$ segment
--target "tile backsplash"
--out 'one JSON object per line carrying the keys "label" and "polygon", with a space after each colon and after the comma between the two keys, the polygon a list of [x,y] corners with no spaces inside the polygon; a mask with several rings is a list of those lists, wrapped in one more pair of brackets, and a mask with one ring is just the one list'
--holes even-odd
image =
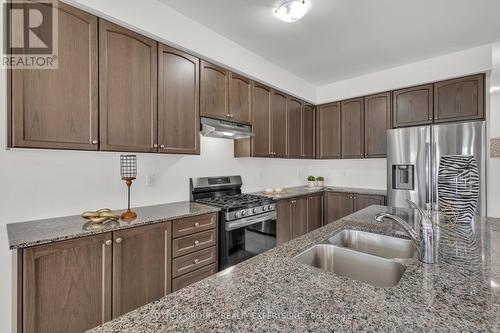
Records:
{"label": "tile backsplash", "polygon": [[491,138],[490,141],[490,157],[495,158],[496,158],[500,157],[500,138]]}

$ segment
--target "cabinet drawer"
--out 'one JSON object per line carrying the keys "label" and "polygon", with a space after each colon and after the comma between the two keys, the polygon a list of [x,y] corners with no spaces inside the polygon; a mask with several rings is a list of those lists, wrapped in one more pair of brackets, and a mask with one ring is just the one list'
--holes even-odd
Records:
{"label": "cabinet drawer", "polygon": [[174,278],[190,272],[207,265],[215,262],[217,254],[216,247],[211,247],[206,249],[199,251],[174,259],[172,263],[172,275]]}
{"label": "cabinet drawer", "polygon": [[216,229],[211,230],[183,237],[178,238],[173,240],[173,258],[174,258],[190,253],[216,245]]}
{"label": "cabinet drawer", "polygon": [[216,227],[217,219],[217,213],[212,213],[214,214],[209,214],[185,218],[173,221],[173,237],[175,238],[184,236],[207,230],[212,229]]}
{"label": "cabinet drawer", "polygon": [[217,269],[215,264],[212,264],[194,271],[172,280],[172,291],[174,292],[185,287],[194,283],[202,280],[216,273]]}

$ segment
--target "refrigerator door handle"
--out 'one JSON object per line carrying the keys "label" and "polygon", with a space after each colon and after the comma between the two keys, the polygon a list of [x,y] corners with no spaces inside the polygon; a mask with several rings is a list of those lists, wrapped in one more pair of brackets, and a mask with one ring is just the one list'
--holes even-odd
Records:
{"label": "refrigerator door handle", "polygon": [[426,160],[425,165],[427,170],[426,171],[426,182],[425,201],[426,205],[425,209],[429,209],[432,208],[433,196],[432,188],[433,178],[432,151],[432,140],[429,141],[431,142],[426,143],[426,147],[425,156]]}

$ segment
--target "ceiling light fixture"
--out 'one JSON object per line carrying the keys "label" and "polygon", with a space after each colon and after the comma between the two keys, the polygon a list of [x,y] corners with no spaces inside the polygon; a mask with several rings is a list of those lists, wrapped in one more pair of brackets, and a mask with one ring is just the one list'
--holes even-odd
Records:
{"label": "ceiling light fixture", "polygon": [[274,11],[275,16],[282,21],[290,23],[295,22],[299,20],[306,14],[309,9],[309,1],[303,0],[286,0],[279,5]]}

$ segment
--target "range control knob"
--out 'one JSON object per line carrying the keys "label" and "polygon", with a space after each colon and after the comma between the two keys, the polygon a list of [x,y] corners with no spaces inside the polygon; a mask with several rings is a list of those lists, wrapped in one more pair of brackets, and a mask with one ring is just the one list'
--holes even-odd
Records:
{"label": "range control knob", "polygon": [[242,216],[246,216],[247,215],[247,211],[245,210],[244,210],[241,212]]}
{"label": "range control knob", "polygon": [[237,218],[238,218],[240,214],[238,213],[240,212],[235,212],[234,217]]}
{"label": "range control knob", "polygon": [[268,210],[268,206],[266,205],[264,206],[263,207],[263,211],[267,211]]}
{"label": "range control knob", "polygon": [[273,208],[273,206],[271,205],[266,206],[268,207],[268,210],[272,210]]}
{"label": "range control knob", "polygon": [[258,209],[257,208],[253,208],[252,212],[255,213],[259,212],[258,211]]}

